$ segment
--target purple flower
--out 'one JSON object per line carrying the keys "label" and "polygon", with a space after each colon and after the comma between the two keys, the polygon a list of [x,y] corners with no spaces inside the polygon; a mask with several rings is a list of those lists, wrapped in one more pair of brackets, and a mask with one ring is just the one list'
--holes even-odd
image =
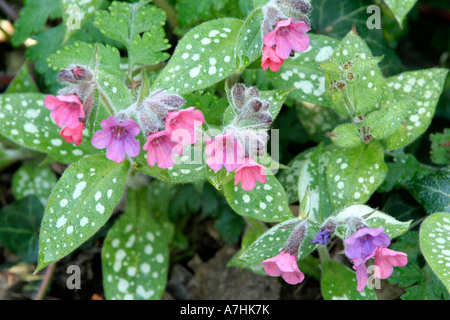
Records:
{"label": "purple flower", "polygon": [[373,229],[368,227],[361,228],[350,237],[344,241],[347,245],[345,249],[345,254],[357,264],[363,263],[373,256],[377,248],[387,248],[390,244],[390,238],[384,231],[383,227]]}
{"label": "purple flower", "polygon": [[328,228],[326,228],[318,232],[314,239],[310,243],[317,244],[327,245],[330,240],[330,238],[331,230]]}
{"label": "purple flower", "polygon": [[93,146],[98,149],[102,149],[106,148],[106,157],[111,160],[119,163],[123,161],[125,157],[125,153],[132,157],[136,157],[140,151],[140,145],[138,140],[133,137],[138,135],[140,131],[139,125],[132,119],[121,121],[111,115],[110,117],[100,122],[100,126],[104,129],[96,132],[91,141]]}

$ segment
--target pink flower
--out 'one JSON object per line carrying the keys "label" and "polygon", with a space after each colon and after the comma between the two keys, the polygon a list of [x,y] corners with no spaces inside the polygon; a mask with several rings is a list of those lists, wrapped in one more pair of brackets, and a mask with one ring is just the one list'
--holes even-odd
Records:
{"label": "pink flower", "polygon": [[84,130],[85,126],[84,122],[80,121],[78,126],[77,127],[73,129],[66,126],[62,129],[59,136],[65,138],[66,143],[71,143],[69,144],[75,143],[76,146],[80,145],[82,141],[82,131]]}
{"label": "pink flower", "polygon": [[375,265],[379,267],[380,271],[380,278],[385,279],[389,277],[393,272],[393,267],[395,266],[402,267],[406,265],[408,260],[407,259],[407,254],[385,248],[378,248],[375,253]]}
{"label": "pink flower", "polygon": [[[393,273],[393,266],[404,267],[407,263],[407,254],[385,248],[377,248],[371,255],[368,259],[375,257],[375,267],[373,270],[373,278],[386,279]],[[369,278],[369,274],[366,267],[365,262],[358,258],[352,260],[354,264],[353,268],[356,272],[357,280],[357,290],[361,292],[366,286]]]}
{"label": "pink flower", "polygon": [[211,169],[215,171],[221,170],[222,166],[225,166],[225,169],[229,172],[233,171],[238,168],[242,160],[243,156],[243,150],[241,145],[238,140],[234,138],[234,133],[228,133],[230,134],[216,136],[211,140],[206,142],[205,154],[211,156],[206,159],[206,162]]}
{"label": "pink flower", "polygon": [[265,46],[262,58],[262,70],[266,70],[270,67],[271,72],[278,72],[281,67],[281,66],[284,62],[284,60],[277,56],[274,49],[270,48],[272,47]]}
{"label": "pink flower", "polygon": [[284,280],[288,283],[292,285],[300,283],[304,280],[305,276],[299,269],[297,263],[297,257],[295,254],[291,254],[283,250],[277,256],[264,260],[260,265],[265,265],[264,269],[267,274],[273,277],[277,277],[281,275]]}
{"label": "pink flower", "polygon": [[150,166],[154,166],[157,162],[158,167],[162,169],[166,169],[172,167],[174,164],[174,155],[176,154],[181,155],[183,152],[183,146],[180,144],[172,141],[170,132],[165,131],[160,131],[150,135],[147,140],[143,148],[143,149],[148,151],[147,162]]}
{"label": "pink flower", "polygon": [[205,122],[204,116],[200,110],[195,110],[195,107],[190,107],[179,111],[175,111],[169,112],[165,120],[165,125],[166,131],[172,134],[172,139],[177,142],[186,145],[194,144],[197,138],[197,132],[195,127],[200,126]]}
{"label": "pink flower", "polygon": [[122,162],[125,157],[125,153],[132,157],[136,157],[140,151],[139,141],[134,137],[138,135],[140,131],[139,125],[132,119],[121,121],[111,115],[110,117],[100,122],[100,126],[104,129],[96,132],[92,138],[91,142],[94,147],[98,149],[107,149],[106,154],[107,158],[118,163]]}
{"label": "pink flower", "polygon": [[73,130],[79,126],[79,121],[85,117],[85,113],[81,102],[77,95],[57,96],[57,97],[49,95],[45,98],[44,103],[47,108],[48,109],[53,111],[49,114],[55,121],[59,127],[63,127],[65,125]]}
{"label": "pink flower", "polygon": [[286,20],[279,20],[274,30],[270,32],[264,37],[263,42],[268,47],[275,47],[275,52],[278,57],[282,59],[288,59],[293,49],[298,52],[302,52],[308,49],[310,41],[309,36],[305,34],[311,29],[302,21],[294,23],[292,17]]}
{"label": "pink flower", "polygon": [[261,183],[267,183],[266,174],[264,170],[266,168],[253,160],[249,158],[245,158],[243,162],[237,169],[235,176],[235,186],[241,182],[241,188],[247,191],[252,190],[255,188],[257,181]]}

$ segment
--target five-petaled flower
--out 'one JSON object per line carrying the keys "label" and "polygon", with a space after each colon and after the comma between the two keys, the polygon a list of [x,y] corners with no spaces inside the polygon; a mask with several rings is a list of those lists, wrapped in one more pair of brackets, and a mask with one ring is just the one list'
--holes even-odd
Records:
{"label": "five-petaled flower", "polygon": [[258,181],[261,183],[265,183],[267,182],[265,170],[265,167],[260,164],[249,158],[245,158],[242,162],[242,164],[237,168],[235,176],[235,186],[240,183],[243,190],[249,191],[254,189]]}
{"label": "five-petaled flower", "polygon": [[135,137],[140,133],[140,127],[134,120],[129,119],[121,121],[115,117],[111,116],[100,122],[100,126],[104,129],[96,132],[92,138],[91,142],[94,147],[98,149],[107,149],[106,154],[107,158],[118,163],[122,162],[125,158],[125,154],[127,154],[131,157],[136,157],[140,152],[140,146],[139,142]]}
{"label": "five-petaled flower", "polygon": [[73,130],[79,126],[80,119],[84,119],[85,113],[83,105],[77,95],[58,96],[54,96],[50,95],[44,99],[44,103],[47,109],[52,110],[50,116],[54,119],[56,123],[59,127],[63,127],[65,125]]}
{"label": "five-petaled flower", "polygon": [[285,60],[289,58],[292,51],[302,52],[307,50],[309,46],[310,40],[309,36],[306,33],[311,29],[302,21],[294,22],[292,17],[286,20],[279,20],[274,30],[265,35],[263,41],[264,45],[271,48],[275,47],[275,54],[281,59]]}

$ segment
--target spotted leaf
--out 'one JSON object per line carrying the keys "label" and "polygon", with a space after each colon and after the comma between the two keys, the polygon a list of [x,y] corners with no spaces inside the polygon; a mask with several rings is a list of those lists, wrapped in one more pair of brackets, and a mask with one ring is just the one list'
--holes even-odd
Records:
{"label": "spotted leaf", "polygon": [[249,64],[261,56],[263,41],[261,30],[261,26],[264,18],[263,11],[261,8],[257,8],[248,16],[240,30],[238,36],[236,43],[235,54],[236,52],[238,70],[242,70],[244,68]]}
{"label": "spotted leaf", "polygon": [[417,71],[406,72],[387,79],[388,85],[392,91],[397,101],[408,100],[413,101],[407,106],[405,120],[406,124],[408,139],[402,146],[410,143],[424,133],[431,123],[440,96],[443,90],[444,84],[448,71],[447,69],[429,69]]}
{"label": "spotted leaf", "polygon": [[107,159],[102,155],[83,158],[66,170],[56,185],[49,199],[40,231],[39,248],[39,262],[36,272],[47,265],[64,257],[70,253],[95,234],[107,221],[111,215],[114,208],[122,197],[125,184],[130,164],[127,160],[118,164]]}
{"label": "spotted leaf", "polygon": [[206,22],[192,29],[180,40],[172,57],[167,65],[160,74],[153,84],[153,89],[166,89],[170,92],[181,94],[189,93],[201,89],[206,88],[226,78],[237,71],[235,54],[234,50],[236,42],[237,35],[243,23],[240,20],[228,18],[224,18]]}
{"label": "spotted leaf", "polygon": [[127,205],[125,213],[115,223],[109,231],[103,245],[102,252],[103,283],[105,291],[105,297],[110,300],[156,300],[160,298],[165,288],[167,279],[169,256],[169,250],[167,242],[161,231],[161,226],[156,222],[149,209],[148,200],[146,189],[141,190],[127,189]]}
{"label": "spotted leaf", "polygon": [[328,177],[327,180],[332,203],[336,209],[347,205],[365,203],[377,189],[383,181],[386,175],[387,167],[384,161],[384,154],[383,149],[378,142],[374,141],[368,145],[362,144],[353,148],[341,148],[332,153],[330,157],[327,172]]}
{"label": "spotted leaf", "polygon": [[247,191],[241,188],[240,184],[236,186],[233,184],[235,183],[234,179],[231,180],[224,185],[224,193],[226,199],[234,211],[243,216],[253,218],[267,222],[274,222],[286,220],[293,216],[291,211],[290,211],[286,195],[283,188],[277,179],[272,175],[266,175],[267,183],[262,184],[258,182],[256,186],[253,190]]}
{"label": "spotted leaf", "polygon": [[93,147],[90,142],[90,137],[83,135],[82,143],[78,146],[66,143],[60,136],[60,129],[50,116],[50,112],[44,105],[44,100],[46,96],[38,93],[30,93],[20,94],[17,93],[13,94],[5,94],[0,96],[0,119],[1,123],[0,130],[1,135],[17,144],[30,149],[46,153],[62,163],[73,163],[85,155],[98,154],[98,150]]}
{"label": "spotted leaf", "polygon": [[419,237],[421,250],[426,260],[434,272],[446,286],[449,291],[450,289],[450,241],[448,236],[450,229],[450,213],[444,212],[436,213],[427,218],[421,225]]}

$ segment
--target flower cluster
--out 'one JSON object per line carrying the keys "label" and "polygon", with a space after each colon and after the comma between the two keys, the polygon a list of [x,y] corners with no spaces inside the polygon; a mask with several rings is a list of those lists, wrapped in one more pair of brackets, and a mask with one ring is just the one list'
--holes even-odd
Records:
{"label": "flower cluster", "polygon": [[[273,72],[277,72],[281,67],[285,60],[292,56],[293,51],[300,52],[306,51],[309,47],[310,39],[306,33],[310,30],[309,21],[306,15],[312,8],[308,1],[299,0],[290,2],[278,0],[270,3],[264,8],[263,37],[264,49],[263,47],[262,65],[263,71],[269,68]],[[300,20],[294,23],[294,17]]]}

